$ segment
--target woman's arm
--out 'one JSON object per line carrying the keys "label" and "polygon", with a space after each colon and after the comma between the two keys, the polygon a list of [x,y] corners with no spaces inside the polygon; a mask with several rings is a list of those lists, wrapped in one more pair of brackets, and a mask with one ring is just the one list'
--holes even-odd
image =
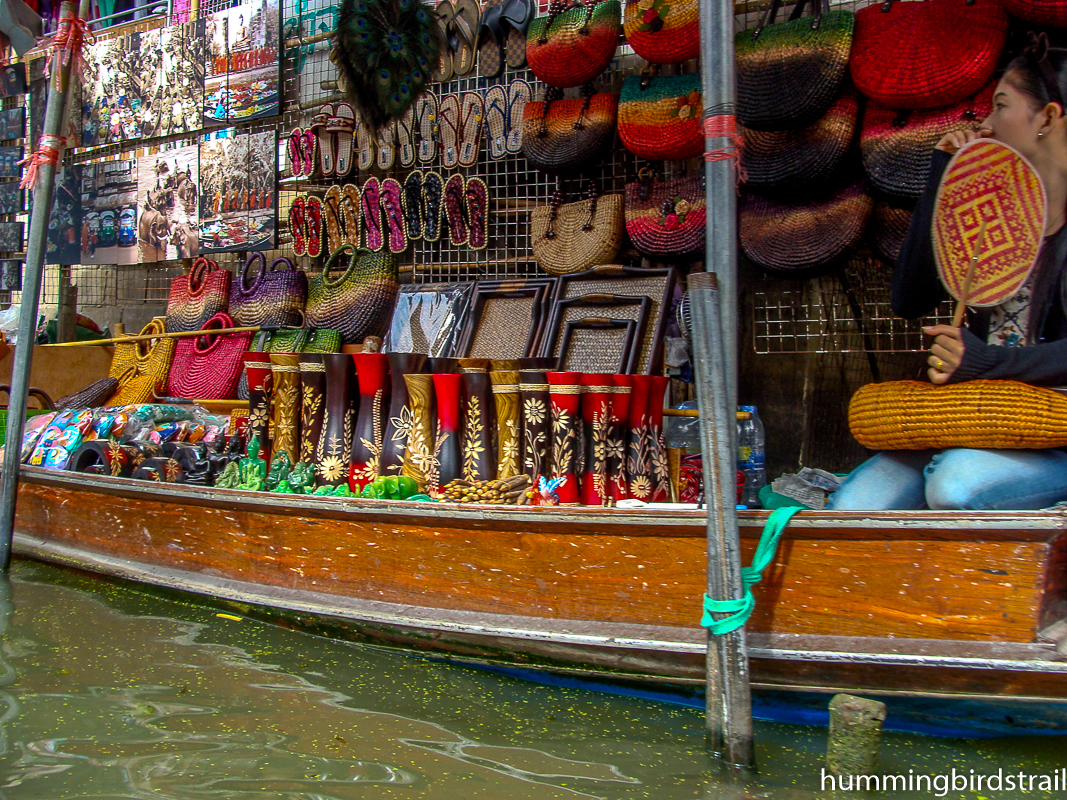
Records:
{"label": "woman's arm", "polygon": [[967,330],[962,329],[963,352],[959,365],[947,380],[952,383],[975,379],[1013,379],[1037,385],[1067,385],[1067,339],[1021,347],[1007,347],[987,344]]}
{"label": "woman's arm", "polygon": [[903,318],[912,319],[927,315],[941,303],[946,294],[938,276],[931,235],[934,208],[941,179],[951,157],[947,152],[935,148],[925,190],[912,215],[906,237],[894,268],[891,286],[891,305],[894,313]]}

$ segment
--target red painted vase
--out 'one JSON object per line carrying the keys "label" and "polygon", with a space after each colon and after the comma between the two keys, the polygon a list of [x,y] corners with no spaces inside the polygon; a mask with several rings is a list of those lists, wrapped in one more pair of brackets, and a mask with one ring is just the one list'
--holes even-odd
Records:
{"label": "red painted vase", "polygon": [[584,435],[585,455],[583,462],[580,495],[582,505],[605,506],[609,497],[609,463],[612,446],[611,433],[611,406],[614,386],[613,375],[605,373],[584,373],[581,378],[581,412]]}
{"label": "red painted vase", "polygon": [[359,405],[355,430],[353,437],[349,476],[349,487],[354,492],[361,492],[364,486],[379,477],[389,393],[389,364],[387,356],[381,353],[352,353],[359,390]]}
{"label": "red painted vase", "polygon": [[556,491],[561,505],[577,505],[579,501],[578,470],[581,419],[580,415],[581,383],[582,374],[575,372],[546,372],[546,378],[549,386],[552,420],[552,477],[562,481]]}

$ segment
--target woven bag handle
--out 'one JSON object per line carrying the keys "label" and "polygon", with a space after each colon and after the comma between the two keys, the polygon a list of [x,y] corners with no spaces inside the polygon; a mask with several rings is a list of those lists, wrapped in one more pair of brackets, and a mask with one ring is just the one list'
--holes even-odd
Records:
{"label": "woven bag handle", "polygon": [[[143,327],[139,335],[144,336],[156,334],[162,334],[166,332],[165,324],[161,320],[154,318]],[[158,343],[159,339],[153,339],[144,341],[135,342],[139,358],[143,360],[147,358],[151,355],[152,348]]]}
{"label": "woven bag handle", "polygon": [[[259,286],[267,269],[266,259],[264,253],[256,251],[250,254],[247,259],[241,270],[240,278],[242,289],[247,292],[251,291]],[[252,265],[255,261],[259,261],[259,268],[251,285],[249,285],[248,278],[248,273]]]}
{"label": "woven bag handle", "polygon": [[[209,333],[196,337],[194,348],[197,355],[205,355],[213,351],[223,342],[225,335],[215,334]],[[213,327],[217,327],[221,329],[231,328],[235,326],[232,319],[227,313],[219,312],[213,316],[204,324],[203,329],[207,330]],[[208,342],[206,346],[201,348],[201,340]]]}
{"label": "woven bag handle", "polygon": [[576,120],[573,124],[573,129],[579,131],[584,129],[585,125],[585,118],[590,108],[595,89],[591,83],[587,83],[582,88],[582,94],[584,101],[582,107]]}
{"label": "woven bag handle", "polygon": [[582,228],[583,231],[593,231],[597,207],[600,194],[598,187],[594,181],[589,181],[587,189],[587,196],[590,201],[590,213],[587,221]]}
{"label": "woven bag handle", "polygon": [[548,31],[554,23],[557,17],[574,7],[580,7],[584,5],[586,9],[586,18],[579,30],[582,35],[589,35],[588,25],[594,11],[596,0],[553,0],[549,7],[546,23],[537,42],[540,46],[548,43]]}
{"label": "woven bag handle", "polygon": [[540,126],[537,133],[538,138],[544,138],[548,137],[547,118],[550,104],[555,101],[563,98],[563,90],[556,87],[547,87],[542,107],[542,112],[540,122]]}
{"label": "woven bag handle", "polygon": [[[363,253],[370,253],[374,252],[365,248],[356,249],[353,245],[346,243],[331,254],[324,267],[322,275],[323,285],[330,288],[335,288],[341,286],[354,270],[358,260],[357,256]],[[347,268],[336,281],[330,281],[330,271],[334,263],[344,252],[349,255],[349,264]]]}
{"label": "woven bag handle", "polygon": [[295,271],[296,268],[291,260],[283,256],[279,256],[272,261],[269,267],[269,271],[272,272],[276,271],[276,268],[279,263],[283,263],[287,271]]}
{"label": "woven bag handle", "polygon": [[562,189],[557,188],[554,193],[550,204],[551,210],[549,217],[548,227],[543,237],[550,240],[556,239],[556,234],[554,228],[560,209],[563,204],[563,194]]}
{"label": "woven bag handle", "polygon": [[205,287],[206,277],[209,273],[218,269],[218,263],[204,257],[198,257],[191,268],[189,276],[189,291],[192,296],[197,296],[202,293]]}

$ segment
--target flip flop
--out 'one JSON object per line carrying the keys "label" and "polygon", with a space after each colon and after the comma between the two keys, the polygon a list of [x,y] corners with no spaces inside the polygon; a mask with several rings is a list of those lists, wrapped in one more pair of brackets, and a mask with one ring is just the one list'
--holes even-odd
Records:
{"label": "flip flop", "polygon": [[327,124],[326,130],[336,136],[336,151],[335,174],[340,177],[348,175],[352,166],[352,147],[356,116],[353,107],[347,103],[338,103],[333,116]]}
{"label": "flip flop", "polygon": [[287,154],[291,173],[294,177],[303,175],[304,167],[304,162],[303,155],[300,148],[300,144],[303,134],[303,129],[299,127],[295,127],[292,131],[287,140]]}
{"label": "flip flop", "polygon": [[525,105],[532,99],[532,90],[529,83],[522,79],[515,79],[508,87],[508,129],[506,143],[506,150],[510,153],[519,153],[522,149],[522,131]]}
{"label": "flip flop", "polygon": [[306,252],[307,256],[314,258],[322,255],[322,238],[323,212],[321,200],[314,196],[308,196],[306,202],[306,227],[307,247]]}
{"label": "flip flop", "polygon": [[396,137],[396,130],[394,122],[390,121],[383,128],[378,131],[377,142],[377,164],[379,169],[383,171],[388,171],[393,167],[396,157],[396,149],[395,145]]}
{"label": "flip flop", "polygon": [[505,34],[500,24],[502,0],[485,0],[482,11],[478,34],[478,73],[481,77],[490,78],[497,77],[504,71],[504,46]]}
{"label": "flip flop", "polygon": [[487,90],[484,101],[485,115],[485,123],[488,130],[489,157],[494,160],[503,159],[507,154],[506,142],[508,97],[505,88],[499,85],[494,85]]}
{"label": "flip flop", "polygon": [[402,196],[403,192],[401,185],[393,178],[386,178],[381,184],[380,202],[383,214],[388,231],[388,243],[389,251],[393,253],[400,253],[407,249],[408,243],[405,231]]}
{"label": "flip flop", "polygon": [[414,107],[409,107],[401,117],[396,121],[397,135],[397,148],[398,158],[401,168],[410,168],[416,165],[417,158],[415,139],[415,112]]}
{"label": "flip flop", "polygon": [[432,162],[436,157],[438,152],[439,134],[437,119],[438,111],[438,103],[435,95],[428,93],[421,96],[416,102],[415,106],[416,110],[415,115],[418,139],[417,148],[417,154],[419,162],[424,164]]}
{"label": "flip flop", "polygon": [[307,256],[307,243],[305,234],[306,218],[306,196],[299,195],[293,199],[288,216],[290,233],[293,240],[294,253],[298,256]]}
{"label": "flip flop", "polygon": [[303,159],[303,169],[302,174],[306,176],[311,176],[314,172],[318,150],[317,145],[317,138],[313,130],[308,129],[303,131],[300,141],[300,149]]}
{"label": "flip flop", "polygon": [[440,239],[443,207],[444,182],[441,175],[434,171],[428,171],[423,175],[422,205],[423,239],[428,242],[436,242]]}
{"label": "flip flop", "polygon": [[463,175],[457,174],[451,176],[445,186],[444,195],[444,204],[449,230],[450,243],[454,246],[460,246],[466,244],[469,238],[469,230],[466,218],[465,181]]}
{"label": "flip flop", "polygon": [[328,130],[329,122],[334,115],[334,106],[330,102],[322,106],[318,112],[312,118],[310,129],[316,133],[317,139],[317,148],[319,156],[319,170],[321,175],[325,177],[333,175],[335,170],[335,159],[336,155],[335,138]]}
{"label": "flip flop", "polygon": [[504,32],[504,52],[507,66],[512,69],[520,69],[526,66],[526,53],[527,31],[531,22],[536,15],[537,8],[533,0],[504,0],[500,17],[500,25]]}
{"label": "flip flop", "polygon": [[454,14],[449,31],[451,40],[456,42],[452,49],[456,50],[453,59],[453,71],[456,76],[465,76],[473,71],[475,64],[476,49],[481,11],[476,0],[459,0],[454,5]]}
{"label": "flip flop", "polygon": [[460,117],[460,101],[458,95],[450,94],[441,98],[438,116],[442,158],[442,165],[447,169],[451,169],[457,166],[459,154],[458,144]]}
{"label": "flip flop", "polygon": [[359,188],[353,184],[345,184],[342,189],[341,208],[343,218],[345,222],[345,234],[347,243],[359,248],[361,213],[360,203],[361,195]]}
{"label": "flip flop", "polygon": [[439,59],[430,80],[442,82],[452,79],[453,73],[452,37],[450,31],[455,12],[454,8],[450,0],[441,0],[435,7],[436,24],[439,40]]}
{"label": "flip flop", "polygon": [[374,132],[364,120],[361,119],[356,122],[356,136],[359,153],[358,158],[358,166],[360,171],[369,171],[374,164],[375,159],[374,152]]}
{"label": "flip flop", "polygon": [[331,254],[337,250],[347,239],[342,216],[341,201],[341,186],[332,184],[327,191],[322,201],[326,235],[325,239],[326,253]]}
{"label": "flip flop", "polygon": [[367,249],[374,251],[380,251],[384,245],[380,201],[381,190],[377,177],[371,177],[364,184],[361,197],[361,209]]}
{"label": "flip flop", "polygon": [[474,250],[484,250],[487,243],[487,230],[486,219],[488,199],[487,185],[481,178],[472,177],[467,179],[465,189],[465,194],[467,209],[467,218],[469,222],[469,229],[468,246]]}
{"label": "flip flop", "polygon": [[467,92],[462,96],[460,137],[458,163],[462,167],[471,167],[477,162],[480,148],[481,131],[484,115],[484,107],[481,95],[476,92]]}
{"label": "flip flop", "polygon": [[403,186],[402,202],[403,208],[403,217],[406,235],[409,241],[423,239],[422,206],[423,173],[415,169],[408,174]]}

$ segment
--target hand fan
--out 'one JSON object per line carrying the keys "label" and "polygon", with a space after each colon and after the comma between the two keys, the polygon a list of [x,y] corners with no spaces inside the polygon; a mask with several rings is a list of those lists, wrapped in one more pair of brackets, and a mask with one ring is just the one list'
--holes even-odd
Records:
{"label": "hand fan", "polygon": [[935,258],[940,278],[947,291],[958,301],[953,325],[960,326],[966,305],[982,307],[999,305],[1014,296],[1026,282],[1036,262],[1042,242],[1046,223],[1047,199],[1043,182],[1033,166],[1013,148],[992,139],[978,139],[962,147],[953,157],[945,171],[939,188],[934,211],[932,236]]}

